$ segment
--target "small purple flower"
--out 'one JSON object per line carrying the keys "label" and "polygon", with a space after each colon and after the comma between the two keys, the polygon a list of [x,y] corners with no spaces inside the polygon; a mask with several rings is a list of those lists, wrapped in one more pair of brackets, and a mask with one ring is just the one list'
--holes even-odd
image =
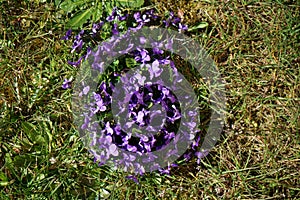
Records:
{"label": "small purple flower", "polygon": [[140,44],[145,44],[147,40],[146,39],[145,37],[141,37],[139,38]]}
{"label": "small purple flower", "polygon": [[92,113],[95,113],[99,111],[102,112],[106,110],[107,109],[104,103],[102,98],[99,94],[95,93],[94,94],[94,98],[96,102],[97,107],[95,111]]}
{"label": "small purple flower", "polygon": [[114,131],[113,130],[111,127],[109,122],[107,122],[105,126],[105,130],[107,134],[112,135]]}
{"label": "small purple flower", "polygon": [[148,15],[144,14],[142,16],[140,12],[136,12],[134,15],[134,17],[137,23],[144,25],[145,23],[150,22],[150,18],[148,18]]}
{"label": "small purple flower", "polygon": [[84,43],[82,39],[78,39],[80,40],[75,40],[73,44],[71,53],[75,53],[73,52],[75,51],[79,52],[81,50]]}
{"label": "small purple flower", "polygon": [[65,36],[62,37],[61,40],[69,40],[72,34],[72,30],[70,29],[66,32]]}
{"label": "small purple flower", "polygon": [[79,60],[74,62],[70,61],[68,61],[68,64],[74,66],[72,67],[77,67],[81,62],[83,58],[84,57],[80,57],[80,59]]}
{"label": "small purple flower", "polygon": [[154,77],[159,77],[163,70],[159,67],[159,61],[157,60],[155,60],[150,67],[149,71],[150,75],[150,79],[152,79]]}
{"label": "small purple flower", "polygon": [[178,31],[180,32],[188,30],[188,26],[184,24],[179,23]]}
{"label": "small purple flower", "polygon": [[110,15],[105,19],[109,22],[113,22],[111,21],[115,20],[115,18],[117,15],[117,8],[115,8],[117,7],[113,8],[113,10],[111,14],[112,15]]}
{"label": "small purple flower", "polygon": [[150,59],[149,52],[146,50],[144,49],[140,50],[142,49],[138,49],[139,53],[138,56],[135,57],[135,60],[139,62],[144,63],[148,61],[150,61]]}
{"label": "small purple flower", "polygon": [[118,17],[119,21],[123,21],[127,19],[128,15],[129,14],[126,14],[122,16],[120,15],[118,15]]}
{"label": "small purple flower", "polygon": [[99,23],[94,23],[92,28],[92,32],[95,34],[96,33],[101,29],[104,24],[104,22],[102,21]]}
{"label": "small purple flower", "polygon": [[117,146],[115,144],[111,144],[108,149],[107,152],[109,155],[118,156],[119,154],[118,149],[117,151]]}
{"label": "small purple flower", "polygon": [[116,23],[114,23],[112,31],[113,35],[118,35],[119,33],[118,28],[118,24]]}
{"label": "small purple flower", "polygon": [[157,14],[156,16],[153,9],[152,9],[148,11],[146,11],[146,13],[149,17],[153,19],[157,19],[158,18]]}
{"label": "small purple flower", "polygon": [[64,89],[72,88],[71,87],[72,78],[69,79],[64,79],[64,81],[62,87]]}
{"label": "small purple flower", "polygon": [[85,115],[84,122],[81,127],[82,130],[84,130],[88,128],[88,124],[90,123],[90,117],[87,115]]}
{"label": "small purple flower", "polygon": [[139,184],[139,183],[138,179],[134,176],[133,175],[129,175],[129,176],[124,177],[129,180],[131,180],[138,184]]}
{"label": "small purple flower", "polygon": [[82,91],[82,92],[79,93],[79,95],[80,97],[84,95],[87,95],[88,91],[89,93],[90,87],[91,86],[85,86]]}

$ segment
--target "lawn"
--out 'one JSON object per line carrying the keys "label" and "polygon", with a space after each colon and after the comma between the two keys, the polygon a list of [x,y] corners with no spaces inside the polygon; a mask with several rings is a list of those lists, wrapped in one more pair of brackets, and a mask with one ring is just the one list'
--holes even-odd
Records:
{"label": "lawn", "polygon": [[67,30],[66,24],[72,15],[61,10],[57,1],[44,0],[6,1],[0,0],[0,142],[0,199],[300,199],[300,193],[300,2],[291,0],[261,1],[238,0],[228,1],[207,0],[203,1],[171,0],[161,0],[145,1],[143,8],[153,8],[160,16],[169,11],[180,14],[188,27],[194,27],[203,22],[207,22],[207,26],[188,32],[187,35],[197,40],[213,59],[226,83],[227,110],[224,128],[220,139],[210,153],[198,165],[195,158],[171,170],[170,175],[163,175],[157,172],[148,173],[138,177],[139,184],[126,178],[128,173],[113,170],[106,166],[99,167],[82,142],[73,120],[71,100],[72,91],[61,89],[64,79],[76,75],[76,68],[68,65],[67,61],[75,58],[70,54],[72,42],[60,40]]}

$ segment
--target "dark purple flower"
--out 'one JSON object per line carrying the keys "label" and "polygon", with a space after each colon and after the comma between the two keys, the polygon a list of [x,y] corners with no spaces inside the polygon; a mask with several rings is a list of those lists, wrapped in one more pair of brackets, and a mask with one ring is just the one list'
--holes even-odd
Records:
{"label": "dark purple flower", "polygon": [[124,177],[129,180],[131,180],[138,184],[139,184],[139,183],[138,179],[134,176],[133,175],[129,175],[129,176]]}
{"label": "dark purple flower", "polygon": [[146,13],[149,17],[153,19],[157,19],[158,18],[157,14],[156,16],[153,9],[152,9],[148,11],[146,11]]}
{"label": "dark purple flower", "polygon": [[170,61],[168,57],[163,59],[158,60],[159,62],[159,64],[163,65],[170,64]]}
{"label": "dark purple flower", "polygon": [[126,14],[122,16],[120,15],[118,15],[118,19],[121,21],[123,21],[127,19],[128,15],[129,14]]}
{"label": "dark purple flower", "polygon": [[113,35],[118,35],[119,33],[118,28],[118,24],[116,23],[114,23],[112,31]]}
{"label": "dark purple flower", "polygon": [[191,159],[192,153],[190,152],[187,153],[186,152],[183,156],[185,160],[185,161],[189,161]]}
{"label": "dark purple flower", "polygon": [[193,150],[197,150],[196,149],[199,145],[200,139],[201,139],[199,135],[196,139],[196,140],[193,141],[192,145],[191,145]]}
{"label": "dark purple flower", "polygon": [[184,24],[179,23],[178,30],[180,32],[188,30],[188,26]]}
{"label": "dark purple flower", "polygon": [[73,52],[75,51],[79,52],[81,50],[84,43],[82,39],[78,39],[80,40],[75,40],[72,46],[72,50],[71,53],[75,53]]}
{"label": "dark purple flower", "polygon": [[112,12],[111,15],[110,15],[105,19],[109,22],[112,22],[115,18],[117,15],[117,9],[118,8],[114,7]]}
{"label": "dark purple flower", "polygon": [[177,24],[179,24],[181,20],[180,18],[176,17],[175,16],[172,20],[172,24],[173,26],[177,26]]}
{"label": "dark purple flower", "polygon": [[62,87],[64,89],[72,88],[71,87],[72,78],[69,79],[64,79],[64,81]]}
{"label": "dark purple flower", "polygon": [[71,35],[72,35],[72,30],[70,29],[66,32],[65,36],[62,37],[61,40],[69,40]]}
{"label": "dark purple flower", "polygon": [[147,14],[140,15],[142,14],[140,12],[136,12],[134,15],[134,17],[137,23],[144,25],[145,23],[150,22],[150,17],[149,19]]}
{"label": "dark purple flower", "polygon": [[99,23],[94,23],[92,28],[92,32],[95,33],[96,33],[101,29],[104,24],[104,22],[102,21]]}
{"label": "dark purple flower", "polygon": [[79,60],[74,62],[70,61],[68,61],[68,64],[72,65],[73,67],[77,67],[81,62],[83,58],[84,57],[80,57],[80,59]]}
{"label": "dark purple flower", "polygon": [[154,48],[153,49],[153,54],[156,55],[160,55],[164,53],[164,51],[156,47]]}

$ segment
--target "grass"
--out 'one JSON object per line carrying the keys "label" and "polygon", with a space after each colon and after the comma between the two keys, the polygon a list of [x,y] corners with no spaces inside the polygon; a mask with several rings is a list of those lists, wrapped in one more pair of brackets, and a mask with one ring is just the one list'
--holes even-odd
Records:
{"label": "grass", "polygon": [[75,75],[75,71],[65,63],[71,54],[68,45],[58,39],[62,36],[65,22],[52,3],[42,3],[38,1],[1,1],[0,72],[0,199],[93,199],[97,198],[120,199],[300,199],[300,193],[300,112],[300,4],[295,1],[198,1],[153,0],[158,11],[162,14],[167,10],[177,11],[179,7],[183,14],[185,22],[192,27],[203,21],[209,23],[208,27],[189,33],[190,36],[196,38],[214,59],[223,77],[227,83],[226,87],[228,112],[222,137],[211,153],[197,166],[194,160],[173,170],[169,177],[153,173],[141,177],[139,185],[124,178],[124,173],[117,173],[106,167],[98,167],[80,141],[77,130],[72,123],[72,116],[70,99],[71,91],[61,89],[62,79]]}

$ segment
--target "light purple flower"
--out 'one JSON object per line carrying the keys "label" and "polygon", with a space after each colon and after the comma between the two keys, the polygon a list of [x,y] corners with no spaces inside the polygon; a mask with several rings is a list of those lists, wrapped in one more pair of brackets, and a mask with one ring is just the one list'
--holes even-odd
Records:
{"label": "light purple flower", "polygon": [[117,146],[115,144],[111,144],[108,149],[107,152],[109,155],[118,156],[119,154],[118,149],[117,151]]}
{"label": "light purple flower", "polygon": [[81,127],[82,130],[84,130],[88,128],[88,124],[90,123],[90,117],[89,116],[85,114],[84,122]]}
{"label": "light purple flower", "polygon": [[82,91],[82,92],[79,93],[79,95],[80,97],[84,95],[87,95],[88,91],[89,93],[90,87],[91,86],[85,86]]}
{"label": "light purple flower", "polygon": [[157,60],[155,60],[152,64],[149,69],[150,77],[150,79],[153,79],[153,77],[159,77],[163,70],[161,70],[163,69],[159,67],[159,61]]}
{"label": "light purple flower", "polygon": [[138,56],[135,57],[135,60],[139,62],[144,63],[148,61],[150,61],[150,59],[149,52],[147,50],[143,49],[138,49],[139,53]]}

